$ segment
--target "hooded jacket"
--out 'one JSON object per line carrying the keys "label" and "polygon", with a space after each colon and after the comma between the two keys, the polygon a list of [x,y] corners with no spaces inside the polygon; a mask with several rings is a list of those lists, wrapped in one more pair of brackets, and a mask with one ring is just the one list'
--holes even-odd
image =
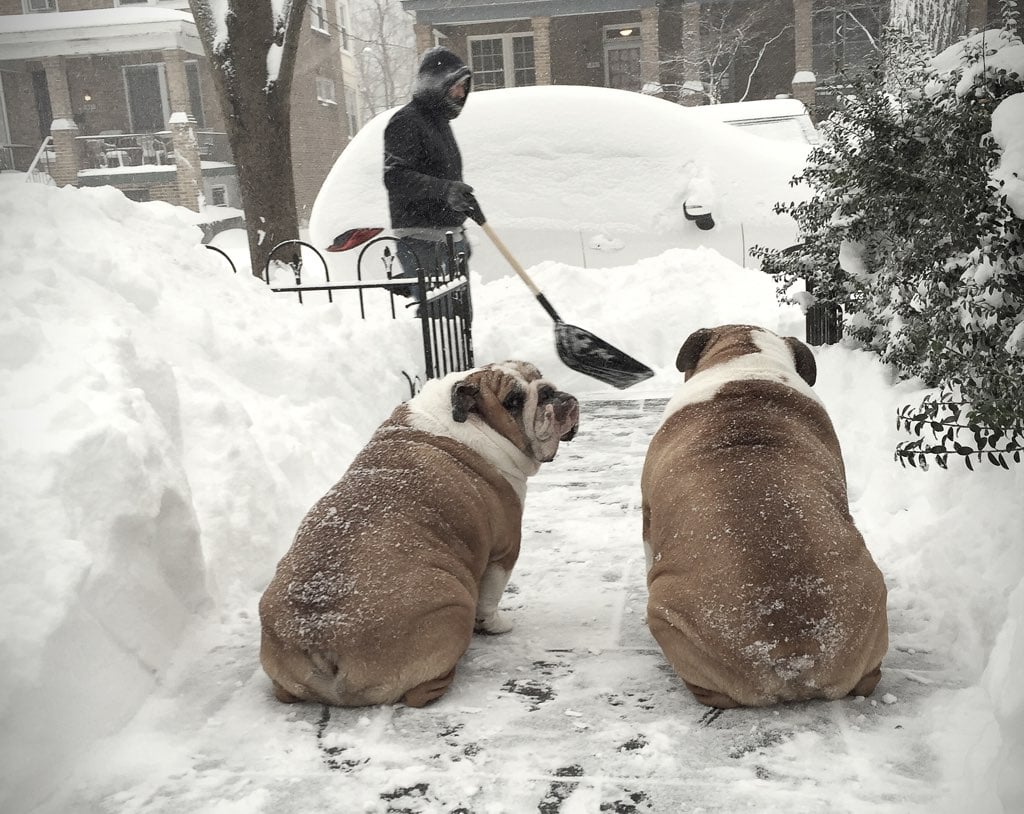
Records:
{"label": "hooded jacket", "polygon": [[392,228],[461,226],[467,214],[451,209],[445,202],[445,195],[452,181],[462,181],[462,159],[449,122],[460,112],[462,106],[447,99],[448,92],[455,83],[465,80],[467,99],[471,84],[471,71],[456,54],[442,47],[435,47],[425,53],[419,67],[411,101],[393,115],[386,128],[384,138],[384,181],[388,194]]}

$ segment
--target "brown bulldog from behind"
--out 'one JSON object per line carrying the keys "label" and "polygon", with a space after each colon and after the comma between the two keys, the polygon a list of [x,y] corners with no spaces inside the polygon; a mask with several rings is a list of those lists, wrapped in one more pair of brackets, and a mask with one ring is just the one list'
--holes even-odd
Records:
{"label": "brown bulldog from behind", "polygon": [[399,702],[418,707],[444,695],[475,630],[500,634],[511,629],[496,608],[519,552],[525,481],[556,454],[560,440],[570,440],[576,433],[579,415],[577,399],[553,387],[530,363],[506,361],[429,381],[417,396],[397,408],[357,456],[341,480],[308,512],[259,605],[262,628],[261,661],[279,700],[354,706]]}
{"label": "brown bulldog from behind", "polygon": [[791,701],[871,694],[880,678],[880,664],[888,646],[885,583],[850,515],[843,458],[831,421],[812,388],[817,368],[811,350],[793,337],[782,338],[754,326],[730,325],[693,332],[679,351],[676,365],[686,378],[666,407],[664,421],[650,443],[642,476],[643,533],[648,565],[648,624],[665,655],[699,702],[715,707],[758,706]]}

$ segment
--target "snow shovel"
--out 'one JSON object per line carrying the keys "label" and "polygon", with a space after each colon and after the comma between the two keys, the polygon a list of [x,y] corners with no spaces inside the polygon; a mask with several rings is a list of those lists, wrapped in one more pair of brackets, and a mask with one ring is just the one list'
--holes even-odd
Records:
{"label": "snow shovel", "polygon": [[582,373],[619,389],[624,389],[654,376],[653,370],[593,334],[578,327],[564,323],[551,304],[477,210],[470,214],[527,286],[554,321],[556,350],[561,361],[572,370]]}

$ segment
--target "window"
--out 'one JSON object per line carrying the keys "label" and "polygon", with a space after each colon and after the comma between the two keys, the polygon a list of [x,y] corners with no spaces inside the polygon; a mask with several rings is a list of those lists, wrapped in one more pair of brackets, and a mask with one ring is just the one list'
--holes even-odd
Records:
{"label": "window", "polygon": [[147,202],[151,201],[151,191],[147,188],[131,188],[129,189],[123,189],[121,193],[130,200],[138,202]]}
{"label": "window", "polygon": [[3,80],[3,75],[0,73],[0,145],[11,145],[11,140],[6,105]]}
{"label": "window", "polygon": [[346,86],[344,89],[348,130],[349,138],[353,137],[359,129],[358,104],[358,100],[355,91],[351,88]]}
{"label": "window", "polygon": [[351,24],[348,3],[346,0],[340,0],[337,5],[338,26],[340,31],[341,45],[342,51],[351,52]]}
{"label": "window", "polygon": [[337,105],[335,83],[332,79],[323,77],[316,77],[316,92],[318,102],[325,105]]}
{"label": "window", "polygon": [[315,30],[329,35],[326,2],[326,0],[309,0],[308,6],[310,15],[311,27]]}
{"label": "window", "polygon": [[150,5],[152,0],[116,0],[116,6],[142,5]]}
{"label": "window", "polygon": [[224,185],[214,185],[210,187],[211,197],[211,205],[225,207],[227,206],[227,187]]}
{"label": "window", "polygon": [[469,37],[471,67],[473,71],[473,88],[480,90],[509,87],[531,86],[536,84],[536,76],[532,34],[507,34],[497,37]]}
{"label": "window", "polygon": [[812,22],[812,40],[813,70],[820,83],[830,83],[842,72],[852,72],[870,65],[877,50],[877,41],[888,15],[888,2],[883,2],[852,3],[846,8],[827,7],[815,11]]}
{"label": "window", "polygon": [[194,60],[185,61],[185,67],[187,84],[190,104],[190,112],[198,127],[205,127],[205,118],[202,100],[201,87],[198,66],[198,62]]}
{"label": "window", "polygon": [[57,0],[24,0],[24,9],[25,13],[37,13],[54,12],[58,11]]}
{"label": "window", "polygon": [[606,78],[607,87],[639,92],[641,88],[641,54],[640,25],[638,23],[604,28],[604,43]]}

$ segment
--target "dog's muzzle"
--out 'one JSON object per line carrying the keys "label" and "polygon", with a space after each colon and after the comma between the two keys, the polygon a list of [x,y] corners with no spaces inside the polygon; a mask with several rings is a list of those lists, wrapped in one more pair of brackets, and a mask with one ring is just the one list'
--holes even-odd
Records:
{"label": "dog's muzzle", "polygon": [[558,391],[551,401],[557,425],[561,428],[567,427],[560,436],[560,441],[570,441],[577,435],[579,419],[579,404],[576,398],[567,393]]}

